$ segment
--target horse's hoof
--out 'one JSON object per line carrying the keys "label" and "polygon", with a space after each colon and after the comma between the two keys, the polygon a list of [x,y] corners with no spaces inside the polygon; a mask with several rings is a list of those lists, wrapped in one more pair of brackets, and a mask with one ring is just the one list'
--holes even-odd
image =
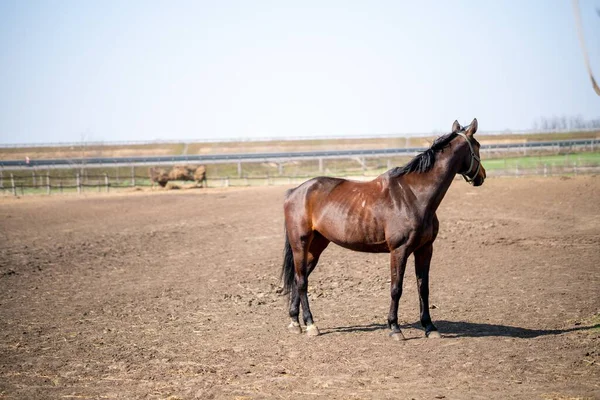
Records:
{"label": "horse's hoof", "polygon": [[297,334],[301,334],[302,332],[302,330],[299,323],[297,322],[292,321],[288,326],[288,331],[291,333]]}
{"label": "horse's hoof", "polygon": [[307,326],[307,335],[310,336],[317,336],[320,334],[319,330],[315,324]]}
{"label": "horse's hoof", "polygon": [[430,339],[437,339],[441,338],[441,333],[440,335],[439,331],[430,331],[430,332],[426,334],[426,337]]}
{"label": "horse's hoof", "polygon": [[398,332],[391,332],[389,335],[392,339],[398,341],[402,341],[406,339],[401,331]]}

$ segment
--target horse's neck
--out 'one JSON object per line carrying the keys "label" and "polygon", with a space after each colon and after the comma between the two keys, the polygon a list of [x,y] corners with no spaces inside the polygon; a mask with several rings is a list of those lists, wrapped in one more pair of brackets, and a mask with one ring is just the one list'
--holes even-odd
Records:
{"label": "horse's neck", "polygon": [[421,209],[425,212],[435,212],[446,194],[460,167],[460,163],[458,161],[460,149],[452,146],[437,154],[435,163],[433,167],[430,171],[419,174],[413,174],[408,181]]}

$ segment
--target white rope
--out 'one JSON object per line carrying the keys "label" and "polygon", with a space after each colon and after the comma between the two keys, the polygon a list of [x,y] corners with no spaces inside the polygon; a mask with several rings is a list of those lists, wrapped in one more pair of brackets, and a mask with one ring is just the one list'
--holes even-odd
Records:
{"label": "white rope", "polygon": [[586,66],[589,75],[595,92],[600,96],[600,88],[596,82],[592,73],[590,63],[586,49],[583,33],[583,30],[578,0],[572,0],[573,8],[575,16],[578,35],[583,53]]}

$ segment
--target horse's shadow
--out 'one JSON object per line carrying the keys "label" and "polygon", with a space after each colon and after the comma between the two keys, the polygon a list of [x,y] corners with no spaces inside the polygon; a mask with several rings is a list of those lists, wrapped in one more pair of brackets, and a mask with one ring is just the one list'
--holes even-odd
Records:
{"label": "horse's shadow", "polygon": [[[438,320],[435,323],[443,337],[502,337],[533,338],[541,336],[556,335],[570,332],[587,330],[600,328],[600,324],[584,326],[578,326],[562,329],[532,329],[503,325],[457,321]],[[386,324],[369,324],[365,325],[361,325],[337,327],[328,329],[323,329],[321,333],[323,335],[335,333],[363,332],[368,332],[387,329]],[[415,323],[402,325],[400,329],[422,329],[420,323]]]}

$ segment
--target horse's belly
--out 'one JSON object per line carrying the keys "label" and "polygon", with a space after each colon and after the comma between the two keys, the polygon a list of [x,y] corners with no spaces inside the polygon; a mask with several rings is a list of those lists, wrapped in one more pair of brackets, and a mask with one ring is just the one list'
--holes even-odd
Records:
{"label": "horse's belly", "polygon": [[371,229],[363,229],[357,226],[339,226],[326,225],[317,230],[330,241],[342,247],[356,251],[377,253],[384,252],[389,252],[388,245],[383,230],[375,229],[371,225]]}
{"label": "horse's belly", "polygon": [[332,242],[340,246],[354,251],[374,253],[389,253],[389,249],[387,244],[385,241],[381,242],[374,243],[356,242],[347,242],[332,240]]}
{"label": "horse's belly", "polygon": [[323,209],[320,213],[316,214],[313,220],[313,228],[332,242],[346,248],[357,251],[368,252],[389,252],[386,240],[383,222],[378,219],[369,209],[360,207],[360,213],[352,209]]}

